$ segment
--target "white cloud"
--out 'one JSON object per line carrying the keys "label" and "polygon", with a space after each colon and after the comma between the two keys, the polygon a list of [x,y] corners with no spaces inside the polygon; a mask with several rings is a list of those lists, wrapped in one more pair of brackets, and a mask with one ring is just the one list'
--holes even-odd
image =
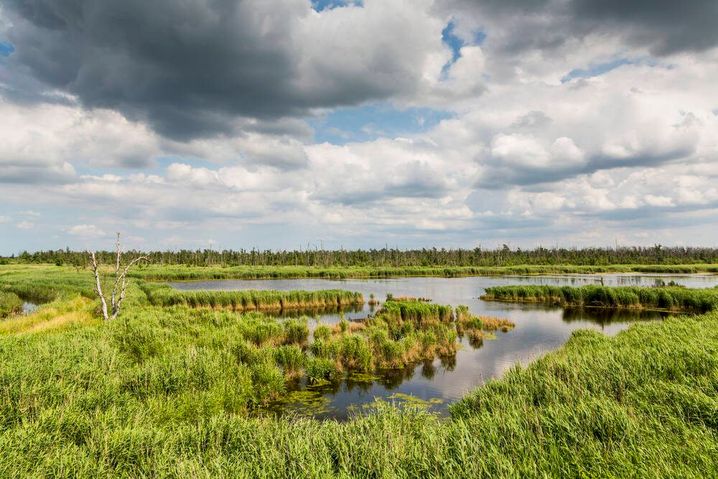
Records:
{"label": "white cloud", "polygon": [[106,233],[101,229],[94,225],[90,224],[78,224],[80,225],[75,225],[69,228],[66,232],[70,235],[85,238],[97,238],[101,237],[106,236]]}
{"label": "white cloud", "polygon": [[[319,13],[306,11],[306,5],[294,4],[304,12],[289,34],[297,43],[285,47],[293,56],[293,87],[317,101],[341,94],[353,85],[373,89],[399,106],[440,107],[454,114],[426,131],[393,139],[375,129],[378,139],[344,144],[313,143],[310,123],[298,118],[273,120],[233,118],[224,134],[183,141],[162,138],[146,125],[108,109],[87,110],[75,103],[35,105],[0,102],[0,181],[5,185],[0,196],[12,218],[23,218],[16,212],[32,208],[66,234],[78,238],[100,236],[125,224],[141,230],[150,245],[154,239],[180,245],[185,237],[213,238],[228,246],[243,246],[249,230],[267,232],[266,239],[290,248],[320,234],[338,239],[366,238],[368,247],[392,237],[399,244],[441,244],[449,240],[469,247],[484,238],[514,240],[513,244],[595,242],[619,233],[623,238],[693,242],[699,225],[714,233],[718,214],[718,84],[718,50],[677,54],[654,60],[645,48],[624,42],[623,37],[590,34],[567,38],[553,47],[533,45],[512,56],[506,52],[521,21],[488,19],[485,43],[474,44],[474,27],[482,26],[480,18],[459,16],[456,31],[466,42],[457,61],[445,69],[452,52],[440,39],[448,18],[427,2],[366,0],[363,7],[338,8]],[[588,69],[622,58],[628,63],[608,71],[562,81],[571,70]],[[66,211],[64,218],[46,213],[49,207]],[[694,223],[669,231],[684,218]],[[298,234],[276,234],[275,227]]]}
{"label": "white cloud", "polygon": [[17,222],[16,227],[21,230],[29,230],[34,228],[35,224],[31,222],[27,221],[22,221],[18,223]]}

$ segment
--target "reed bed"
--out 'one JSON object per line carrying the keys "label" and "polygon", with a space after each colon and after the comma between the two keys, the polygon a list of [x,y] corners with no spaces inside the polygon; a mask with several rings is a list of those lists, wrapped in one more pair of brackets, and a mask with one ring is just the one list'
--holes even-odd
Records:
{"label": "reed bed", "polygon": [[[452,407],[449,420],[416,408],[377,403],[370,414],[345,422],[247,417],[247,406],[281,393],[286,377],[279,363],[291,371],[300,361],[298,344],[283,344],[274,348],[255,347],[240,331],[242,321],[263,324],[262,315],[252,313],[242,316],[226,311],[150,307],[125,315],[119,322],[90,324],[66,330],[0,337],[0,477],[278,477],[451,477],[464,478],[517,477],[717,477],[718,313],[635,325],[611,339],[595,331],[577,331],[564,347],[525,367],[514,367],[501,378],[475,390]],[[316,359],[308,366],[318,373],[332,362]],[[276,330],[277,345],[283,332]]]}
{"label": "reed bed", "polygon": [[312,366],[307,369],[307,376],[311,382],[330,380],[345,372],[373,372],[384,369],[399,369],[423,360],[432,360],[438,356],[447,356],[455,354],[458,346],[456,331],[452,322],[453,316],[452,307],[414,300],[407,301],[388,300],[376,314],[363,323],[357,323],[343,320],[333,328],[316,328],[314,341],[310,347]]}
{"label": "reed bed", "polygon": [[515,324],[506,318],[502,318],[489,316],[478,316],[471,314],[467,306],[463,305],[457,307],[455,312],[456,328],[459,337],[467,336],[472,347],[479,347],[485,339],[494,339],[493,333],[500,330],[505,333],[514,328]]}
{"label": "reed bed", "polygon": [[182,305],[195,308],[201,307],[230,309],[234,311],[257,311],[280,310],[337,308],[360,305],[364,304],[364,299],[361,293],[338,290],[304,291],[204,291],[180,291],[164,285],[156,285],[144,284],[143,288],[151,304],[164,307],[178,305]]}
{"label": "reed bed", "polygon": [[616,287],[594,286],[571,287],[570,286],[502,286],[487,288],[481,299],[494,301],[548,303],[572,308],[588,307],[614,309],[646,309],[703,313],[713,310],[718,304],[718,288],[692,289],[681,287]]}

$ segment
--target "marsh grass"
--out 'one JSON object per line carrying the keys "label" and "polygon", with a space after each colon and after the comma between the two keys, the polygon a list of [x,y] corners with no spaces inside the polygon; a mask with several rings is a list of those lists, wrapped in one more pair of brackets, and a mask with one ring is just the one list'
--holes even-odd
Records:
{"label": "marsh grass", "polygon": [[471,314],[467,306],[461,305],[455,309],[456,327],[459,337],[466,335],[471,346],[475,348],[482,346],[484,340],[495,339],[493,332],[498,331],[507,332],[514,328],[515,324],[508,319],[489,316],[478,316]]}
{"label": "marsh grass", "polygon": [[[718,473],[718,415],[718,314],[635,325],[611,339],[593,331],[576,331],[564,347],[525,367],[515,367],[451,407],[451,419],[443,419],[420,406],[380,403],[345,423],[297,418],[251,418],[245,412],[248,405],[265,400],[284,387],[285,374],[271,362],[281,356],[258,356],[251,365],[239,362],[230,350],[240,338],[237,315],[230,312],[150,307],[113,324],[99,323],[29,335],[9,335],[0,340],[0,477],[441,477],[715,477]],[[292,365],[297,353],[285,348],[279,361]],[[312,367],[319,371],[328,362],[316,359]],[[134,346],[120,346],[119,337],[126,336]],[[153,334],[127,331],[147,327]]]}
{"label": "marsh grass", "polygon": [[23,302],[21,298],[16,294],[12,292],[6,292],[0,291],[0,319],[4,318],[21,313],[23,306]]}
{"label": "marsh grass", "polygon": [[718,264],[631,264],[589,265],[547,264],[543,265],[488,266],[351,266],[346,267],[296,266],[193,266],[171,265],[151,265],[136,269],[132,273],[136,278],[151,281],[174,281],[224,279],[276,279],[309,278],[341,279],[354,278],[385,278],[409,276],[422,277],[451,277],[474,276],[560,274],[631,273],[629,272],[675,274],[706,273],[718,273]]}
{"label": "marsh grass", "polygon": [[[445,322],[437,310],[396,306],[383,318],[379,311],[362,331],[323,329],[309,346],[301,318],[292,325],[257,312],[240,314],[227,309],[152,306],[138,286],[131,289],[127,308],[118,321],[104,322],[94,319],[95,304],[73,287],[64,291],[35,314],[0,321],[0,477],[265,477],[467,477],[718,477],[718,312],[634,325],[612,338],[593,331],[576,331],[564,347],[524,367],[512,367],[502,379],[490,381],[451,407],[451,418],[442,418],[419,405],[378,403],[345,423],[298,418],[255,418],[250,413],[288,396],[287,385],[301,370],[316,383],[335,381],[338,375],[337,362],[360,369],[403,359],[405,354],[449,339],[461,317],[471,318],[468,308]],[[0,269],[1,290],[22,282],[19,274],[8,280]],[[44,269],[28,270],[21,274],[45,275]],[[57,279],[68,273],[60,267],[58,273],[46,272]],[[450,368],[452,355],[440,358]]]}
{"label": "marsh grass", "polygon": [[531,302],[555,304],[566,307],[583,307],[617,309],[645,309],[702,313],[715,309],[718,304],[718,288],[692,289],[682,287],[616,287],[594,286],[571,287],[522,285],[523,286],[500,286],[487,288],[481,299],[490,301]]}
{"label": "marsh grass", "polygon": [[22,334],[40,332],[69,327],[74,325],[79,326],[93,323],[94,304],[89,299],[79,296],[70,299],[54,301],[32,314],[25,316],[19,316],[0,322],[0,336],[8,334]]}
{"label": "marsh grass", "polygon": [[233,311],[278,311],[298,309],[318,309],[327,308],[331,309],[346,306],[364,305],[363,296],[359,293],[340,290],[305,291],[180,291],[165,285],[149,284],[143,284],[142,288],[151,304],[162,307],[180,305],[197,308],[201,307],[229,309]]}

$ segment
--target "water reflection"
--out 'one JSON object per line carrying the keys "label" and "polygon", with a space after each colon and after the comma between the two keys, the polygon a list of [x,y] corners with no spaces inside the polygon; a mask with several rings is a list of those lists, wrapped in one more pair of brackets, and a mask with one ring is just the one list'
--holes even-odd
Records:
{"label": "water reflection", "polygon": [[23,305],[22,309],[22,313],[26,315],[34,313],[40,307],[37,304],[29,302],[24,302]]}
{"label": "water reflection", "polygon": [[[658,281],[672,281],[690,287],[713,287],[718,285],[718,275],[603,274],[599,275],[506,276],[500,277],[361,279],[338,280],[307,279],[287,280],[230,280],[174,283],[175,287],[182,289],[217,289],[224,290],[257,289],[296,290],[343,289],[361,292],[367,300],[371,295],[382,301],[389,292],[397,296],[428,297],[441,304],[467,305],[474,314],[507,317],[517,325],[508,333],[496,332],[496,339],[471,344],[467,338],[461,338],[462,348],[453,356],[419,363],[402,370],[386,371],[377,376],[355,375],[338,382],[319,386],[298,382],[292,386],[292,393],[274,408],[273,413],[311,415],[320,418],[346,418],[354,411],[372,403],[376,397],[392,401],[409,397],[426,401],[430,409],[446,415],[449,404],[490,379],[498,377],[517,363],[525,365],[536,358],[561,346],[576,329],[594,329],[610,336],[628,327],[632,322],[656,320],[666,317],[665,313],[629,311],[575,310],[542,305],[485,302],[478,299],[489,286],[517,284],[572,285],[598,284],[628,286],[652,286]],[[336,324],[342,316],[355,321],[365,318],[370,312],[369,305],[357,309],[316,314],[318,319],[308,322],[312,330],[319,324]]]}

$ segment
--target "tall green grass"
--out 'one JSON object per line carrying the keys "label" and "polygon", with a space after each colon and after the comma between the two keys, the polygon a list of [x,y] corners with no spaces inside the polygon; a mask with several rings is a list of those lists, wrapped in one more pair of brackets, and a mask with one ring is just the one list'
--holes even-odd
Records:
{"label": "tall green grass", "polygon": [[[637,325],[611,339],[593,331],[577,331],[563,348],[525,367],[513,367],[502,379],[489,382],[452,407],[450,420],[424,411],[378,403],[371,414],[342,423],[304,419],[246,417],[247,404],[266,400],[283,387],[284,375],[278,362],[294,368],[297,351],[291,343],[269,355],[253,345],[240,322],[264,323],[261,315],[245,315],[243,321],[227,311],[149,308],[116,321],[39,334],[0,337],[0,477],[459,477],[716,477],[718,473],[718,313]],[[281,342],[282,331],[276,328],[269,336]],[[240,354],[257,356],[245,363],[237,359]],[[311,367],[321,370],[321,361]]]}
{"label": "tall green grass", "polygon": [[6,292],[0,291],[0,319],[22,312],[23,302],[19,296],[14,293],[10,292]]}
{"label": "tall green grass", "polygon": [[142,288],[151,304],[164,307],[168,306],[181,305],[196,307],[226,308],[234,311],[307,309],[314,308],[333,308],[363,304],[364,299],[361,293],[338,290],[300,291],[260,291],[256,290],[244,291],[212,291],[208,290],[188,291],[178,290],[165,285],[143,284]]}
{"label": "tall green grass", "polygon": [[94,297],[92,274],[88,271],[80,271],[70,268],[45,265],[5,265],[0,267],[0,292],[9,292],[18,295],[22,300],[38,304],[47,303],[58,299],[76,296],[78,293],[89,298]]}
{"label": "tall green grass", "polygon": [[593,286],[572,287],[524,285],[520,286],[500,286],[487,288],[485,294],[480,298],[491,301],[527,302],[537,302],[555,304],[567,307],[585,307],[641,309],[651,309],[703,313],[715,309],[718,304],[718,289],[693,289],[678,287],[615,287]]}

